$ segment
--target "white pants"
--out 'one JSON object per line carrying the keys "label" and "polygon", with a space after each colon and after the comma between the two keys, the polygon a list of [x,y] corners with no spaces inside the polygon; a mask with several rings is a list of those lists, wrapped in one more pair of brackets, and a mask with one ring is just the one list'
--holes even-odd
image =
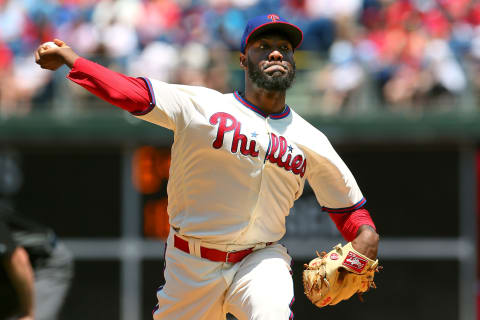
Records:
{"label": "white pants", "polygon": [[157,293],[158,305],[153,315],[154,320],[225,320],[227,313],[231,313],[239,320],[282,320],[293,319],[293,314],[290,308],[294,300],[293,285],[290,266],[291,258],[288,254],[286,248],[279,244],[274,244],[255,251],[236,264],[209,261],[181,251],[173,246],[172,231],[167,242],[167,248],[165,256],[165,285]]}
{"label": "white pants", "polygon": [[35,270],[35,320],[54,320],[58,318],[63,304],[71,284],[74,272],[73,255],[62,243],[58,243],[51,255],[42,266]]}

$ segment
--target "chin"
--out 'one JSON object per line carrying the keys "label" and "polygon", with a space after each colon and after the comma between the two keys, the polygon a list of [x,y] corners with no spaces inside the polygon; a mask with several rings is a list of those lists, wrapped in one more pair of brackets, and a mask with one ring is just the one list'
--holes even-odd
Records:
{"label": "chin", "polygon": [[271,91],[284,91],[290,88],[291,84],[284,81],[270,81],[272,82],[264,83],[261,87],[264,89]]}
{"label": "chin", "polygon": [[277,74],[279,72],[275,72],[272,74],[268,74],[264,72],[258,68],[253,67],[248,69],[248,75],[251,81],[259,88],[264,89],[270,91],[286,91],[292,84],[295,76],[295,72],[289,71],[291,72]]}

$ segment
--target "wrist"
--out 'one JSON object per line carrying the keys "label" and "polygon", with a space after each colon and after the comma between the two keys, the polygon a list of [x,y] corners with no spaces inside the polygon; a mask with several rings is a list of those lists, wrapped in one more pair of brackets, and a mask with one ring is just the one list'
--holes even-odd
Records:
{"label": "wrist", "polygon": [[357,234],[358,237],[361,233],[362,234],[374,237],[379,237],[378,233],[377,233],[375,228],[368,224],[365,224],[358,227]]}
{"label": "wrist", "polygon": [[60,54],[63,60],[65,65],[67,65],[70,69],[73,68],[75,62],[79,57],[70,47],[66,47],[64,48],[60,48]]}
{"label": "wrist", "polygon": [[379,238],[378,234],[371,226],[367,225],[363,225],[359,227],[356,238],[352,242],[352,246],[358,251],[371,259],[376,259],[378,250]]}
{"label": "wrist", "polygon": [[369,225],[364,225],[360,226],[357,232],[357,235],[355,239],[361,239],[362,241],[372,245],[378,245],[379,239],[379,234]]}

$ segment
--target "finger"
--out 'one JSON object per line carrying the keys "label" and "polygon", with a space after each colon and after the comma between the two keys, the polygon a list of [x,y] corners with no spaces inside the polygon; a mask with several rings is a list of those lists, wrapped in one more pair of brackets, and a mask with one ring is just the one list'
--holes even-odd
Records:
{"label": "finger", "polygon": [[53,41],[57,46],[61,47],[65,47],[67,46],[65,42],[59,39],[55,38]]}
{"label": "finger", "polygon": [[42,56],[47,49],[46,50],[45,46],[40,46],[38,50],[37,50],[39,57],[43,57]]}
{"label": "finger", "polygon": [[57,68],[58,70],[58,67],[47,65],[42,65],[41,68],[46,70],[55,71]]}
{"label": "finger", "polygon": [[38,65],[40,61],[40,57],[37,49],[34,53],[35,57],[35,61]]}
{"label": "finger", "polygon": [[53,61],[49,61],[45,63],[44,64],[45,68],[49,70],[53,70],[51,71],[58,69],[58,64]]}
{"label": "finger", "polygon": [[51,61],[41,61],[41,65],[40,63],[41,68],[49,70],[52,70],[52,65],[53,65]]}

